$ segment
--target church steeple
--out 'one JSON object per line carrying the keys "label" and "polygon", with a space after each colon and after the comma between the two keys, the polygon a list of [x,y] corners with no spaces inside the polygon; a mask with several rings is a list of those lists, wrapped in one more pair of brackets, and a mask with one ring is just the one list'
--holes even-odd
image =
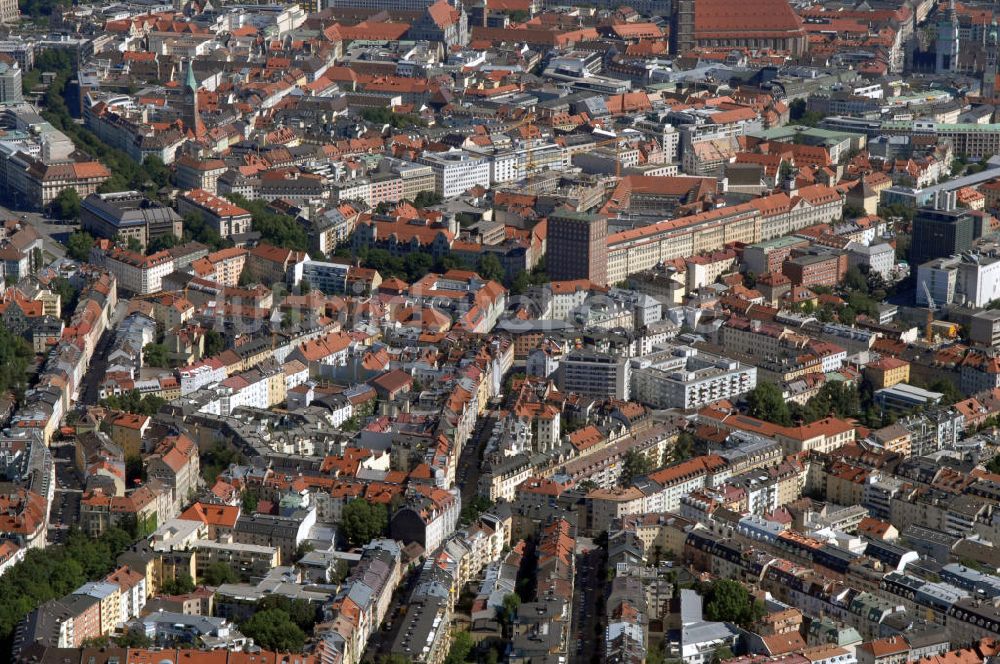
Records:
{"label": "church steeple", "polygon": [[188,63],[185,85],[186,89],[191,92],[196,92],[198,88],[198,84],[193,67],[193,57]]}
{"label": "church steeple", "polygon": [[199,138],[206,133],[206,129],[200,114],[198,99],[198,91],[199,85],[194,73],[193,62],[193,57],[188,63],[187,73],[184,86],[186,95],[189,97],[188,101],[190,110],[189,114],[185,119],[185,127],[189,133],[195,138]]}

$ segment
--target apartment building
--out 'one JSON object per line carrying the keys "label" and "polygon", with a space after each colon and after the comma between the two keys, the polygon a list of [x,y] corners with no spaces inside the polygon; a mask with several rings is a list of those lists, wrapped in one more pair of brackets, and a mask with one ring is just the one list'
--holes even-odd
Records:
{"label": "apartment building", "polygon": [[103,256],[101,260],[103,264],[116,278],[119,288],[138,295],[145,295],[162,291],[162,281],[164,277],[174,271],[174,259],[168,251],[162,251],[146,256],[142,254],[117,247],[112,247]]}
{"label": "apartment building", "polygon": [[251,230],[252,218],[248,211],[235,205],[223,198],[203,189],[195,189],[179,195],[177,199],[178,212],[182,215],[193,214],[201,215],[205,222],[221,237],[225,238],[246,233]]}
{"label": "apartment building", "polygon": [[487,157],[456,149],[452,149],[446,152],[424,152],[419,159],[420,163],[430,166],[434,174],[435,180],[435,192],[445,198],[449,198],[461,195],[473,187],[478,186],[486,188],[491,187],[490,172],[490,163]]}
{"label": "apartment building", "polygon": [[191,263],[191,271],[198,276],[208,279],[224,286],[235,287],[239,285],[239,281],[247,263],[248,251],[239,247],[228,247],[211,253]]}
{"label": "apartment building", "polygon": [[74,189],[82,199],[97,192],[98,188],[112,176],[109,170],[99,162],[67,162],[49,163],[19,151],[9,159],[6,165],[7,183],[9,187],[8,195],[21,205],[37,210],[47,208],[64,189]]}
{"label": "apartment building", "polygon": [[278,283],[284,283],[288,285],[296,285],[302,280],[303,267],[308,257],[306,252],[272,246],[263,242],[249,252],[246,268],[254,278],[260,280],[267,285]]}
{"label": "apartment building", "polygon": [[760,211],[749,203],[715,209],[697,214],[608,235],[607,242],[607,283],[617,283],[636,273],[651,270],[658,264],[689,256],[719,251],[727,244],[737,242],[752,244],[761,240]]}
{"label": "apartment building", "polygon": [[218,194],[217,187],[219,178],[228,168],[222,159],[200,159],[187,155],[183,155],[175,160],[175,180],[178,187],[187,190],[203,190],[211,194]]}
{"label": "apartment building", "polygon": [[847,254],[822,251],[812,251],[797,256],[793,255],[782,264],[782,273],[790,279],[793,284],[806,287],[815,286],[831,287],[837,285],[843,279],[846,274],[848,263]]}
{"label": "apartment building", "polygon": [[829,223],[841,218],[843,211],[843,197],[836,189],[822,184],[817,184],[795,190],[790,194],[784,192],[752,200],[748,203],[759,209],[761,216],[761,240],[769,240],[781,237],[815,224]]}
{"label": "apartment building", "polygon": [[563,390],[587,396],[605,397],[628,400],[631,392],[631,364],[628,359],[610,354],[587,351],[575,351],[565,356],[561,361],[562,374],[561,379]]}
{"label": "apartment building", "polygon": [[693,409],[721,399],[735,399],[756,387],[756,367],[744,365],[737,361],[703,352],[689,347],[678,347],[670,351],[631,360],[632,368],[633,398],[654,408],[672,408]]}

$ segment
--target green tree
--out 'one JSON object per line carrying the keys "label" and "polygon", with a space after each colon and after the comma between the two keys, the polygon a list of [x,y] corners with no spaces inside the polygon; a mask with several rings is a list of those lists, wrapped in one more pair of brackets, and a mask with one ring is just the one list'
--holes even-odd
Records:
{"label": "green tree", "polygon": [[676,442],[664,451],[664,466],[672,463],[678,463],[692,457],[694,453],[695,438],[689,431],[682,431],[679,434]]}
{"label": "green tree", "polygon": [[77,530],[71,530],[64,544],[51,544],[44,549],[30,549],[24,559],[9,569],[0,579],[0,661],[13,661],[10,650],[15,628],[25,616],[44,602],[64,596],[88,581],[104,577],[114,566],[116,557],[134,541],[130,534],[118,528],[107,530],[99,539],[92,539]]}
{"label": "green tree", "polygon": [[225,348],[225,339],[221,334],[213,329],[210,329],[205,332],[204,339],[204,355],[208,357],[212,357],[222,352]]}
{"label": "green tree", "polygon": [[505,273],[502,265],[496,255],[492,253],[485,253],[480,256],[478,267],[478,273],[485,279],[495,281],[499,283],[503,283]]}
{"label": "green tree", "polygon": [[791,415],[787,404],[780,389],[772,383],[761,383],[748,393],[746,399],[748,406],[748,414],[753,417],[777,424],[786,426],[791,424]]}
{"label": "green tree", "polygon": [[846,272],[844,280],[844,286],[848,291],[852,291],[864,293],[868,293],[868,280],[856,266],[851,266]]}
{"label": "green tree", "polygon": [[66,247],[67,253],[72,259],[83,262],[89,260],[90,251],[94,243],[94,238],[88,233],[82,231],[78,231],[71,234],[66,241]]}
{"label": "green tree", "polygon": [[520,271],[515,276],[510,286],[510,290],[513,295],[520,295],[527,291],[528,287],[531,285],[529,272],[524,271]]}
{"label": "green tree", "polygon": [[113,637],[114,644],[122,648],[131,648],[146,649],[153,646],[153,641],[143,633],[135,630],[128,630],[122,635]]}
{"label": "green tree", "polygon": [[462,664],[467,661],[474,647],[474,642],[471,636],[468,632],[463,630],[455,634],[448,654],[445,660],[445,664]]}
{"label": "green tree", "polygon": [[354,499],[343,508],[341,526],[344,534],[350,544],[354,546],[360,546],[366,544],[372,540],[385,534],[388,526],[388,511],[384,504],[373,504],[361,499]]}
{"label": "green tree", "polygon": [[502,623],[511,624],[516,617],[520,606],[522,602],[521,597],[516,593],[509,593],[503,597],[501,609],[497,609],[499,613],[498,618]]}
{"label": "green tree", "polygon": [[278,652],[300,652],[305,645],[306,635],[291,619],[288,613],[280,609],[269,609],[255,613],[249,619],[240,625],[240,631],[255,641],[261,648]]}
{"label": "green tree", "polygon": [[394,113],[391,109],[384,107],[379,108],[367,108],[362,110],[360,114],[365,120],[374,124],[385,125],[387,124],[397,129],[404,129],[417,126],[425,126],[426,124],[418,115],[410,113]]}
{"label": "green tree", "polygon": [[242,501],[242,512],[250,514],[256,512],[259,502],[259,496],[255,490],[248,489],[243,493],[241,503]]}
{"label": "green tree", "polygon": [[403,260],[405,272],[405,279],[411,283],[418,280],[430,272],[434,266],[434,259],[430,254],[423,252],[410,252]]}
{"label": "green tree", "polygon": [[59,276],[50,283],[50,289],[60,296],[60,304],[64,317],[68,317],[75,309],[79,295],[79,291],[67,278]]}
{"label": "green tree", "polygon": [[264,201],[251,201],[237,194],[230,194],[229,199],[236,205],[250,212],[252,216],[252,226],[253,230],[260,233],[263,241],[278,247],[307,252],[309,244],[308,236],[306,230],[291,216],[274,212]]}
{"label": "green tree", "polygon": [[349,577],[350,573],[350,567],[348,562],[343,559],[338,559],[335,563],[331,575],[331,582],[335,584],[341,583]]}
{"label": "green tree", "polygon": [[143,362],[147,366],[162,368],[170,368],[169,351],[165,345],[153,343],[149,343],[143,349]]}
{"label": "green tree", "polygon": [[416,196],[413,203],[416,208],[421,209],[439,204],[443,201],[443,197],[435,192],[427,191],[421,191]]}
{"label": "green tree", "polygon": [[134,236],[129,236],[126,242],[126,248],[130,251],[137,253],[141,253],[143,249],[142,250],[142,245],[138,238]]}
{"label": "green tree", "polygon": [[[36,18],[46,17],[61,13],[64,9],[72,6],[71,0],[20,0],[19,5],[21,13],[32,18]],[[40,66],[36,60],[36,69]]]}
{"label": "green tree", "polygon": [[148,415],[149,416],[155,415],[167,401],[161,397],[150,395],[143,397],[137,389],[132,391],[119,395],[112,395],[102,400],[101,405],[114,410],[120,410],[132,413]]}
{"label": "green tree", "polygon": [[147,253],[152,254],[175,247],[176,246],[181,243],[181,239],[172,234],[164,234],[152,239],[147,246]]}
{"label": "green tree", "polygon": [[59,218],[63,220],[70,220],[78,218],[80,214],[81,204],[81,198],[75,189],[71,188],[66,188],[59,192],[52,204],[53,213]]}
{"label": "green tree", "polygon": [[317,610],[315,606],[306,600],[300,599],[291,599],[282,595],[267,595],[257,603],[256,610],[261,611],[278,609],[286,613],[294,624],[298,626],[304,633],[310,633],[317,621]]}
{"label": "green tree", "polygon": [[210,485],[214,484],[221,473],[226,470],[234,463],[242,462],[242,456],[237,448],[231,444],[223,441],[216,441],[215,444],[200,451],[200,468],[203,479]]}
{"label": "green tree", "polygon": [[158,187],[163,187],[169,184],[170,180],[170,169],[163,162],[161,158],[155,155],[148,155],[143,162],[144,169],[149,179]]}
{"label": "green tree", "polygon": [[468,524],[478,519],[481,514],[493,507],[493,503],[489,499],[477,494],[471,501],[463,505],[460,515],[460,522],[464,524]]}
{"label": "green tree", "polygon": [[846,219],[857,219],[863,217],[867,214],[864,209],[856,206],[845,204],[842,210],[842,216]]}
{"label": "green tree", "polygon": [[170,595],[183,595],[193,592],[196,588],[194,581],[189,574],[181,573],[174,578],[165,581],[161,584],[160,589],[161,594]]}
{"label": "green tree", "polygon": [[229,565],[223,562],[215,562],[206,567],[202,576],[202,582],[207,585],[216,587],[226,583],[237,583],[240,579],[239,574]]}
{"label": "green tree", "polygon": [[724,661],[733,658],[734,654],[728,646],[723,645],[717,648],[714,652],[711,660],[711,664],[719,664]]}
{"label": "green tree", "polygon": [[410,664],[410,660],[403,656],[399,655],[380,655],[377,659],[377,664]]}
{"label": "green tree", "polygon": [[895,255],[897,260],[904,261],[908,259],[909,254],[912,241],[911,235],[904,233],[897,233],[895,240]]}
{"label": "green tree", "polygon": [[635,478],[646,475],[652,471],[655,467],[654,461],[648,456],[631,448],[626,453],[622,466],[622,470],[619,481],[622,486],[629,486]]}
{"label": "green tree", "polygon": [[222,239],[217,232],[206,223],[202,214],[198,212],[186,214],[183,221],[184,235],[184,240],[194,240],[206,245],[214,249],[220,249],[227,245],[230,241]]}
{"label": "green tree", "polygon": [[123,634],[111,637],[113,644],[121,648],[146,649],[150,648],[154,646],[153,640],[144,633],[140,631],[132,630],[126,630]]}
{"label": "green tree", "polygon": [[748,629],[766,613],[762,603],[751,595],[744,585],[736,581],[728,579],[720,579],[710,585],[705,593],[705,618],[710,621],[727,622]]}
{"label": "green tree", "polygon": [[31,346],[21,337],[12,333],[6,328],[0,327],[0,394],[12,389],[20,396],[26,384],[26,373],[29,361],[34,357],[34,352]]}
{"label": "green tree", "polygon": [[943,393],[942,403],[946,405],[950,405],[956,402],[964,399],[964,395],[960,392],[953,382],[944,378],[939,378],[928,386],[929,391]]}
{"label": "green tree", "polygon": [[789,116],[791,121],[798,121],[805,115],[807,107],[806,99],[798,98],[793,100],[789,104]]}

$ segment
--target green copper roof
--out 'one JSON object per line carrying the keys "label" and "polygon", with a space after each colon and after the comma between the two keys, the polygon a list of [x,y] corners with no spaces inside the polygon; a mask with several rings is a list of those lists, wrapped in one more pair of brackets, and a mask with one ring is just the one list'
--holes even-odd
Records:
{"label": "green copper roof", "polygon": [[193,59],[189,61],[186,79],[185,83],[185,87],[193,91],[197,91],[198,87],[198,83],[194,73],[193,66]]}

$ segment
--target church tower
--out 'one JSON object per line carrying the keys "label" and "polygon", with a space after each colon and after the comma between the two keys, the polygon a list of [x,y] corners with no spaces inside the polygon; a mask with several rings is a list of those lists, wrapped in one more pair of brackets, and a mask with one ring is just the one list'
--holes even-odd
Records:
{"label": "church tower", "polygon": [[206,131],[203,121],[200,115],[198,100],[198,82],[195,76],[192,58],[189,62],[184,88],[186,93],[189,97],[189,102],[190,114],[185,120],[185,128],[196,138],[203,136]]}
{"label": "church tower", "polygon": [[996,85],[998,58],[998,49],[1000,45],[998,37],[998,26],[996,20],[993,20],[987,36],[987,43],[985,53],[985,63],[981,88],[981,97],[988,99],[993,99],[996,95]]}
{"label": "church tower", "polygon": [[959,23],[955,7],[955,1],[951,0],[947,10],[938,20],[935,46],[936,56],[935,73],[940,74],[955,72],[958,68],[959,44]]}

